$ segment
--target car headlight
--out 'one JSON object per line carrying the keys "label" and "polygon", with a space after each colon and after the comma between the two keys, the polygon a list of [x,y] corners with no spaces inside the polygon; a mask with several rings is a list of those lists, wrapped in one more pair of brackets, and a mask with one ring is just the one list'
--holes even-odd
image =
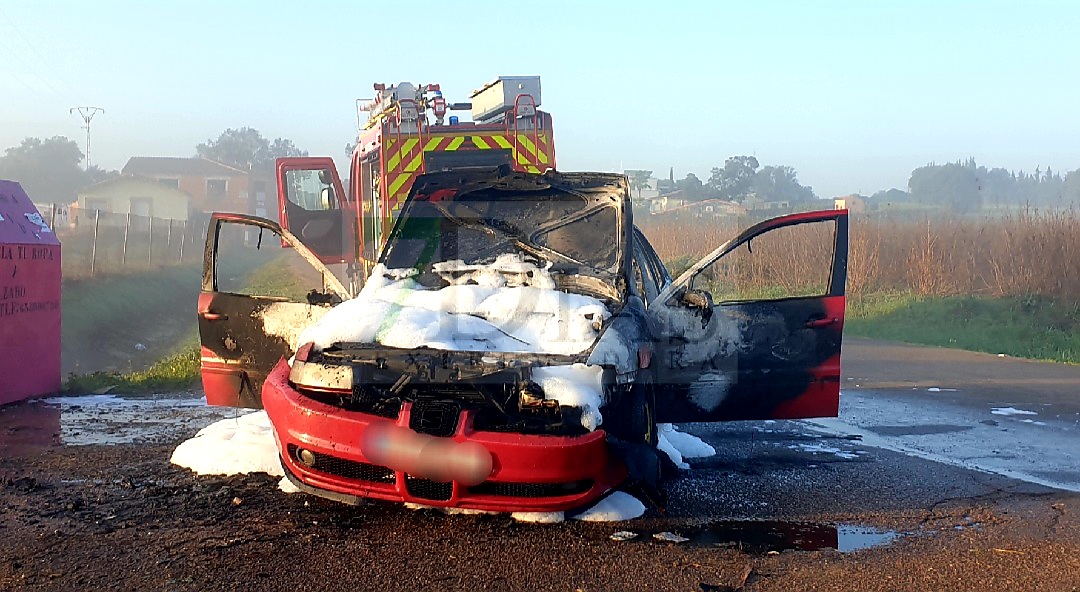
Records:
{"label": "car headlight", "polygon": [[290,381],[297,386],[315,390],[326,391],[351,392],[353,387],[353,368],[348,365],[333,365],[314,362],[305,362],[298,359],[293,362],[290,373]]}

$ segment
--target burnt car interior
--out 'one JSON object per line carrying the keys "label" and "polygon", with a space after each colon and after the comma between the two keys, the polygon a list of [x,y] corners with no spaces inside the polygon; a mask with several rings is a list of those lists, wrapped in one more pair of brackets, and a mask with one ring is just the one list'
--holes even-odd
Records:
{"label": "burnt car interior", "polygon": [[[412,199],[405,205],[379,261],[390,269],[417,269],[419,282],[428,287],[440,287],[448,283],[430,270],[431,263],[459,260],[471,265],[492,263],[499,254],[518,252],[543,267],[548,264],[559,285],[570,291],[585,290],[592,295],[611,300],[619,300],[621,296],[621,217],[616,209],[623,205],[611,196],[612,187],[605,184],[575,187],[514,176],[494,186],[475,179],[433,179],[418,182]],[[456,182],[459,188],[443,188],[447,182]]]}

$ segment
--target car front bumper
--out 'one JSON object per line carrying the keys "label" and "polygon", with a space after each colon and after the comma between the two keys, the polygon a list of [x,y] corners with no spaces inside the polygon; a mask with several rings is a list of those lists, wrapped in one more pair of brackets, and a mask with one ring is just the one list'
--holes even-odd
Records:
{"label": "car front bumper", "polygon": [[411,405],[405,402],[397,418],[387,418],[343,409],[305,397],[288,383],[290,366],[283,358],[265,380],[261,399],[273,426],[282,462],[288,476],[305,491],[353,504],[363,498],[492,511],[565,511],[586,505],[602,497],[626,478],[627,470],[621,459],[611,455],[602,429],[578,437],[473,431],[470,411],[462,411],[454,436],[436,439],[449,446],[466,443],[472,452],[482,449],[490,454],[490,473],[483,481],[471,485],[458,480],[442,481],[412,475],[401,467],[390,467],[371,462],[371,442],[363,440],[365,432],[381,434],[396,430],[409,430]]}

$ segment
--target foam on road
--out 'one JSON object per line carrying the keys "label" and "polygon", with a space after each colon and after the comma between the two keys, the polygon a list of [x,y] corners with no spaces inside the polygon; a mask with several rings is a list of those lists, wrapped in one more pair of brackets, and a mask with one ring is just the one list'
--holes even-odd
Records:
{"label": "foam on road", "polygon": [[941,463],[1000,475],[1053,488],[1080,492],[1080,465],[1075,452],[1080,449],[1080,430],[1074,422],[1049,419],[1049,413],[1038,415],[1046,420],[1037,422],[1026,417],[1040,413],[1011,407],[981,409],[922,398],[899,397],[885,391],[844,391],[841,397],[840,417],[836,418],[806,420],[804,424],[818,432],[843,436],[860,436],[863,444]]}

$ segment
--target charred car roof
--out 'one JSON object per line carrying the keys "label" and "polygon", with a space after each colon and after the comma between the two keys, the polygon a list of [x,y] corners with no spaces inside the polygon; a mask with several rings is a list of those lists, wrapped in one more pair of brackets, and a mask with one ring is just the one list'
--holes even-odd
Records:
{"label": "charred car roof", "polygon": [[422,278],[434,263],[460,260],[469,266],[491,263],[500,253],[517,252],[550,267],[550,271],[560,278],[560,288],[573,290],[573,286],[620,301],[625,294],[625,266],[632,226],[629,187],[624,175],[603,173],[557,173],[535,174],[515,172],[506,167],[486,169],[469,169],[426,174],[417,178],[379,260],[389,269],[417,268]]}

